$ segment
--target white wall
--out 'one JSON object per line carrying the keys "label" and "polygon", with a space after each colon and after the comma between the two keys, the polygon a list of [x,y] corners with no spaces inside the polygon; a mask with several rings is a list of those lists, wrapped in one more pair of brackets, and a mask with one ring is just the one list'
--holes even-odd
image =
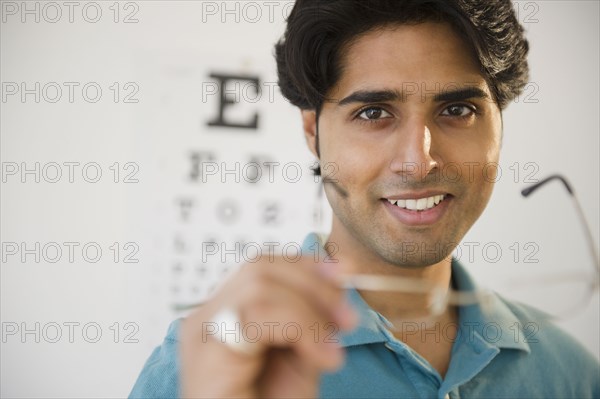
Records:
{"label": "white wall", "polygon": [[[216,240],[232,248],[235,241],[295,243],[316,226],[312,219],[317,189],[307,169],[313,161],[303,142],[298,113],[272,88],[276,78],[271,46],[283,31],[283,20],[293,2],[207,2],[193,1],[73,2],[71,23],[68,4],[3,1],[1,32],[1,156],[3,175],[1,198],[2,265],[1,270],[1,396],[7,397],[126,397],[150,350],[161,341],[169,321],[178,315],[171,307],[203,298],[219,278],[233,271],[232,255],[226,268],[215,258],[201,259],[202,242]],[[589,270],[590,260],[569,199],[557,183],[525,200],[518,195],[528,176],[536,180],[556,171],[569,177],[579,195],[597,244],[599,233],[599,122],[599,4],[591,1],[523,1],[517,3],[531,42],[531,81],[524,95],[504,113],[503,172],[488,210],[463,241],[475,249],[470,260],[465,250],[461,259],[481,282],[506,291],[500,282],[506,275],[537,279],[553,270]],[[210,73],[228,73],[259,76],[262,93],[259,99],[244,81],[238,90],[246,101],[230,109],[226,117],[244,122],[256,111],[260,116],[257,130],[208,127],[206,123],[215,117],[218,103]],[[258,183],[236,182],[227,174],[228,185],[211,175],[205,183],[193,179],[192,153],[204,158],[208,152],[219,165],[278,162],[271,184],[266,168]],[[590,305],[561,324],[599,358],[599,301],[597,291]],[[21,97],[22,82],[30,90],[40,81],[38,103],[34,93]],[[23,167],[32,169],[39,163],[39,183],[34,173],[22,175]],[[294,182],[296,163],[304,168],[298,182]],[[67,162],[76,162],[71,182]],[[96,183],[91,182],[98,169],[103,174]],[[38,14],[22,14],[24,5]],[[489,249],[500,248],[503,254],[497,257]],[[34,251],[24,255],[21,244]],[[103,91],[95,103],[97,86]],[[54,184],[58,165],[62,174]],[[69,245],[75,250],[69,259]]]}

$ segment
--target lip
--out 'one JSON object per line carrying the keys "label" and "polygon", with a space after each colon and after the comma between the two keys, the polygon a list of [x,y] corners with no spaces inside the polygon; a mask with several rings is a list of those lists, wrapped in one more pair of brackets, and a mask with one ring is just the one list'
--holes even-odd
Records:
{"label": "lip", "polygon": [[[387,197],[380,200],[382,204],[391,215],[402,223],[409,226],[422,226],[433,225],[442,219],[454,198],[451,194],[444,193],[427,192],[429,193],[416,193],[404,194],[400,196]],[[412,199],[428,197],[441,194],[445,194],[447,196],[436,206],[427,210],[418,211],[401,208],[388,202],[388,199]]]}
{"label": "lip", "polygon": [[402,194],[383,197],[383,199],[397,200],[404,199],[402,200],[411,199],[417,199],[430,197],[438,195],[444,195],[448,196],[449,194],[447,192],[437,191],[425,191],[421,192],[417,192],[405,193]]}

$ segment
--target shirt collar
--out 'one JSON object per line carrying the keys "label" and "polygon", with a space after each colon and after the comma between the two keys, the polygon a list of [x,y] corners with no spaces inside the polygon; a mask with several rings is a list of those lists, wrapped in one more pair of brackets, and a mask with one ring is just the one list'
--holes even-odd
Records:
{"label": "shirt collar", "polygon": [[[463,341],[480,346],[515,349],[530,352],[530,346],[522,339],[514,339],[515,328],[520,328],[520,321],[507,305],[497,294],[492,294],[485,309],[478,305],[459,306],[459,323],[464,334],[469,334],[468,340],[463,337]],[[348,288],[347,293],[349,301],[356,309],[360,319],[360,323],[358,327],[349,332],[339,334],[340,344],[344,347],[367,344],[388,342],[392,336],[387,329],[387,321],[367,304],[357,290]],[[474,281],[463,266],[456,259],[452,259],[452,276],[455,289],[462,291],[472,291],[478,289]],[[302,246],[302,251],[324,251],[323,246],[327,237],[322,234],[310,233],[306,238]],[[484,348],[478,348],[479,351]]]}
{"label": "shirt collar", "polygon": [[[523,350],[527,352],[531,351],[529,346],[525,339],[515,339],[513,332],[517,328],[521,328],[522,322],[509,307],[506,302],[495,293],[490,296],[488,304],[483,307],[479,304],[473,305],[468,305],[459,307],[459,321],[462,326],[472,325],[474,329],[490,343],[499,348],[506,348]],[[472,291],[480,289],[466,270],[454,257],[452,260],[452,277],[455,284],[455,289],[462,291]],[[490,340],[490,332],[494,336]]]}

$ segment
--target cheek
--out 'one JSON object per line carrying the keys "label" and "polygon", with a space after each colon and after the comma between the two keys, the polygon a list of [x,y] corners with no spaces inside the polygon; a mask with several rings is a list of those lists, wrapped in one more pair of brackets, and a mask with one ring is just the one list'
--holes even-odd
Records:
{"label": "cheek", "polygon": [[[497,181],[501,175],[499,172],[499,164],[495,161],[491,161],[484,164],[480,171],[481,179],[482,183],[486,185],[493,186]],[[491,191],[492,186],[489,190]]]}
{"label": "cheek", "polygon": [[500,136],[499,131],[482,129],[485,134],[477,132],[472,132],[462,137],[444,137],[442,134],[437,142],[435,151],[438,159],[442,162],[443,167],[447,168],[459,166],[467,176],[475,174],[479,176],[489,176],[489,180],[494,180],[498,166],[500,146]]}
{"label": "cheek", "polygon": [[373,181],[380,171],[381,167],[382,158],[376,156],[371,148],[344,135],[344,129],[342,126],[328,125],[323,124],[323,133],[320,139],[320,143],[321,165],[324,175],[334,178],[342,185],[347,187],[364,184]]}
{"label": "cheek", "polygon": [[501,176],[501,172],[499,168],[497,153],[489,152],[481,155],[472,165],[468,170],[463,172],[468,173],[463,181],[466,190],[471,193],[469,196],[474,210],[477,209],[476,213],[480,214],[486,206],[492,194],[495,184]]}
{"label": "cheek", "polygon": [[[443,161],[441,172],[443,178],[460,186],[467,192],[471,192],[469,196],[473,201],[485,206],[493,190],[494,184],[502,176],[499,167],[499,133],[496,138],[496,132],[488,130],[488,134],[474,139],[472,135],[470,139],[445,143],[445,150],[441,153]],[[478,208],[480,205],[472,204]]]}
{"label": "cheek", "polygon": [[499,168],[499,156],[500,146],[499,141],[494,141],[487,149],[481,161],[482,165],[481,170],[481,175],[484,183],[493,185],[501,175]]}

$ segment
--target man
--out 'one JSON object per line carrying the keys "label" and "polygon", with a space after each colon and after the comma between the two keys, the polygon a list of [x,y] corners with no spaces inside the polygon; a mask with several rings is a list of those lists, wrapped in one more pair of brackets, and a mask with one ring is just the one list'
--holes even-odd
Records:
{"label": "man", "polygon": [[[405,397],[600,397],[599,365],[584,349],[551,324],[541,324],[534,340],[514,339],[507,328],[520,328],[539,315],[535,310],[493,297],[485,310],[481,305],[449,306],[428,314],[426,304],[404,290],[342,289],[343,276],[366,274],[423,281],[438,292],[470,291],[476,288],[466,272],[450,254],[483,211],[491,194],[502,136],[502,109],[518,95],[527,81],[527,43],[509,0],[452,1],[370,0],[298,0],[290,16],[284,38],[275,46],[280,86],[285,98],[300,108],[308,146],[321,163],[326,195],[333,210],[332,230],[325,242],[310,234],[303,248],[328,252],[328,257],[317,262],[310,255],[293,264],[276,257],[246,265],[208,302],[183,321],[172,324],[164,344],[151,355],[130,396],[135,397]],[[426,330],[433,325],[445,332],[444,339],[388,323],[398,315],[420,314],[426,311],[427,323],[405,325]],[[505,332],[491,340],[482,330],[492,324]],[[448,179],[443,172],[450,165],[460,170],[459,179]],[[281,326],[297,326],[300,334],[282,333]]]}

